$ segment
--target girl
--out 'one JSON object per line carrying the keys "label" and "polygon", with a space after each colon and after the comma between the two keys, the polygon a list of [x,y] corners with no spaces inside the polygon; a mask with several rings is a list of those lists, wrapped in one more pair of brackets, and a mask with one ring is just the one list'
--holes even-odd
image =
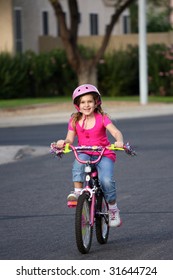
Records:
{"label": "girl", "polygon": [[[73,102],[78,112],[73,114],[69,121],[67,135],[65,140],[57,140],[57,148],[62,148],[65,143],[73,144],[76,135],[78,138],[78,145],[83,146],[109,146],[110,143],[106,134],[107,129],[115,139],[115,146],[121,148],[123,147],[123,138],[122,134],[115,126],[104,112],[101,107],[102,102],[100,93],[96,87],[90,84],[84,84],[76,88],[73,93]],[[99,179],[104,195],[109,207],[109,225],[116,227],[121,225],[121,221],[118,207],[116,201],[116,192],[115,181],[113,177],[114,167],[116,156],[114,152],[109,150],[105,150],[104,155],[97,165],[98,175]],[[74,184],[74,192],[67,197],[67,200],[77,200],[82,188],[84,179],[84,165],[80,164],[75,158],[72,171],[72,175]],[[99,156],[92,152],[82,153],[78,156],[83,160],[94,159]]]}

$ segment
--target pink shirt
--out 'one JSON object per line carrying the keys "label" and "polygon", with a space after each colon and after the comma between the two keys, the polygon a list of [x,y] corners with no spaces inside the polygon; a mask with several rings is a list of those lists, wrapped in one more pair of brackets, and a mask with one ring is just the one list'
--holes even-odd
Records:
{"label": "pink shirt", "polygon": [[[78,138],[78,145],[81,146],[106,146],[110,145],[106,132],[106,126],[112,122],[108,116],[106,115],[103,116],[103,115],[96,113],[94,113],[95,117],[95,123],[94,127],[90,129],[86,129],[82,128],[79,124],[79,122],[76,123],[76,127],[75,131]],[[116,157],[115,152],[109,150],[105,150],[104,155],[105,156],[106,156],[112,160],[115,161]],[[72,118],[69,120],[68,129],[74,131],[74,129],[72,125]],[[93,154],[99,154],[96,152],[88,152],[86,153]]]}

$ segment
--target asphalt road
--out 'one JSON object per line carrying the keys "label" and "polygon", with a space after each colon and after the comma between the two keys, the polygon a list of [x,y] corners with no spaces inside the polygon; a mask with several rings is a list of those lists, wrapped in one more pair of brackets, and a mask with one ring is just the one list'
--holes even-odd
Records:
{"label": "asphalt road", "polygon": [[[90,253],[86,255],[81,255],[76,248],[74,230],[74,209],[68,209],[66,205],[66,197],[72,188],[71,177],[71,169],[73,158],[72,154],[65,156],[60,160],[49,154],[37,157],[26,155],[12,163],[0,165],[0,260],[7,260],[100,260],[104,259],[113,260],[173,260],[173,254],[173,174],[172,170],[173,162],[173,115],[168,116],[141,118],[119,120],[116,124],[123,133],[125,139],[135,146],[138,156],[131,158],[122,152],[118,152],[115,170],[118,192],[118,202],[123,222],[122,228],[111,228],[107,245],[98,244],[94,235]],[[66,128],[65,124],[43,126],[4,128],[0,128],[0,145],[16,145],[49,146],[50,142],[65,136]]]}

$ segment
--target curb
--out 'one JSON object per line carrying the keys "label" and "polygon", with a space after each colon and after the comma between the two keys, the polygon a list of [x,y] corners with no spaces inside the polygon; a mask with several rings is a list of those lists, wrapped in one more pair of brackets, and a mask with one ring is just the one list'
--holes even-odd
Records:
{"label": "curb", "polygon": [[[63,109],[63,111],[58,108],[54,108],[50,107],[49,110],[45,112],[44,107],[39,113],[37,109],[20,110],[14,111],[9,113],[4,111],[0,113],[0,128],[11,127],[15,127],[39,125],[43,125],[63,123],[67,123],[70,117],[73,112],[73,107],[71,111],[70,110],[71,108],[68,110]],[[110,117],[114,120],[134,118],[145,117],[172,115],[173,113],[173,104],[150,104],[146,105],[132,104],[125,104],[121,103],[116,106],[105,106],[104,111],[107,112]]]}

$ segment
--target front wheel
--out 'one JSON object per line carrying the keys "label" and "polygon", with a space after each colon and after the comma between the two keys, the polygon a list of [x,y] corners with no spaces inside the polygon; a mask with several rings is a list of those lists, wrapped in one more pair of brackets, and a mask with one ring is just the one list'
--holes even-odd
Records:
{"label": "front wheel", "polygon": [[102,192],[101,192],[97,198],[96,211],[96,225],[95,223],[96,229],[96,235],[97,241],[101,244],[103,244],[107,243],[108,238],[109,234],[109,225],[108,210],[108,206],[107,202],[106,202]]}
{"label": "front wheel", "polygon": [[93,229],[90,222],[90,207],[89,194],[85,192],[79,196],[76,209],[75,224],[76,241],[78,249],[82,254],[85,254],[89,252],[91,246]]}

